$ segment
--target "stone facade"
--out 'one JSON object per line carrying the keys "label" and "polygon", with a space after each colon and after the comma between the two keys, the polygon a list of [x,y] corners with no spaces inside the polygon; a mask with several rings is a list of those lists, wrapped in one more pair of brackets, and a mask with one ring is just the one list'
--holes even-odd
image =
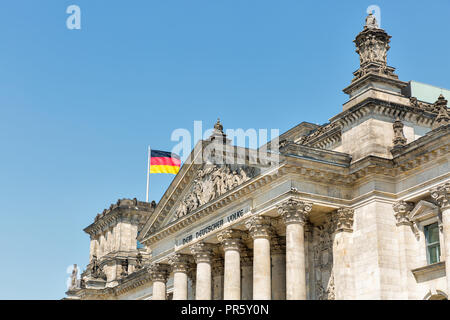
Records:
{"label": "stone facade", "polygon": [[[343,90],[350,96],[340,113],[321,126],[303,122],[281,135],[279,148],[280,162],[268,165],[245,158],[244,163],[223,165],[208,157],[208,162],[195,161],[204,150],[219,146],[233,148],[223,132],[223,126],[218,122],[210,139],[200,141],[157,205],[125,199],[107,209],[85,230],[91,237],[90,262],[78,283],[75,275],[67,295],[71,299],[306,299],[326,300],[341,299],[446,299],[450,288],[450,232],[450,180],[449,165],[450,121],[447,101],[442,95],[433,105],[404,94],[407,83],[399,80],[394,68],[387,65],[390,36],[379,28],[374,16],[368,15],[366,24],[355,40],[360,65],[349,86]],[[136,246],[137,240],[145,246],[139,250]]]}

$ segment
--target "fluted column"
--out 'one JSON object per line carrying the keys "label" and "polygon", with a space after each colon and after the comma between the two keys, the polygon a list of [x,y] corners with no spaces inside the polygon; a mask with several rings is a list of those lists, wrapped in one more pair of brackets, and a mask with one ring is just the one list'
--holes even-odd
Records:
{"label": "fluted column", "polygon": [[253,239],[253,300],[271,300],[271,272],[270,249],[270,238],[273,231],[270,224],[270,217],[254,216],[246,222],[246,226],[249,231],[250,235]]}
{"label": "fluted column", "polygon": [[214,300],[223,300],[224,296],[224,259],[220,256],[216,256],[212,261],[212,283],[213,281],[212,298]]}
{"label": "fluted column", "polygon": [[353,222],[354,210],[350,208],[340,208],[331,214],[335,227],[335,234],[333,238],[333,267],[335,290],[335,299],[340,300],[348,300],[353,299],[354,289],[354,282],[352,268],[352,250],[353,246],[352,242]]}
{"label": "fluted column", "polygon": [[307,220],[308,215],[312,208],[312,204],[290,198],[279,206],[278,207],[278,211],[286,225],[286,300],[306,300],[306,280],[305,261],[304,238],[304,226]]}
{"label": "fluted column", "polygon": [[240,250],[242,247],[242,243],[241,239],[243,235],[242,231],[228,229],[218,234],[218,239],[222,244],[224,251],[224,300],[239,300],[241,297],[241,292],[240,283],[241,279],[240,268]]}
{"label": "fluted column", "polygon": [[444,184],[435,188],[430,191],[432,198],[436,200],[440,206],[442,217],[442,224],[444,241],[445,259],[445,263],[447,283],[447,292],[450,292],[450,181]]}
{"label": "fluted column", "polygon": [[153,295],[152,299],[155,300],[166,300],[166,285],[168,274],[168,266],[163,264],[155,263],[149,267],[149,272],[150,272],[153,284]]}
{"label": "fluted column", "polygon": [[253,256],[252,251],[246,248],[246,249],[242,250],[240,257],[241,257],[241,300],[252,300],[253,294]]}
{"label": "fluted column", "polygon": [[211,284],[211,274],[212,246],[213,245],[201,242],[191,246],[191,250],[197,265],[196,284],[196,300],[211,300],[211,293],[212,289]]}
{"label": "fluted column", "polygon": [[192,262],[191,256],[183,254],[177,254],[179,253],[173,255],[169,258],[169,262],[171,266],[173,271],[174,281],[174,287],[173,300],[188,300],[188,272]]}
{"label": "fluted column", "polygon": [[284,237],[272,237],[271,249],[272,271],[272,300],[286,300],[286,254],[285,256],[286,248],[286,241]]}

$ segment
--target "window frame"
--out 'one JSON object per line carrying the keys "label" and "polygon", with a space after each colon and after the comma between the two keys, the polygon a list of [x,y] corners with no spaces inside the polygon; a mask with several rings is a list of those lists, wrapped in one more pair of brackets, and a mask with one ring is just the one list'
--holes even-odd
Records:
{"label": "window frame", "polygon": [[[426,247],[426,251],[427,261],[428,265],[436,263],[441,262],[441,249],[440,232],[439,227],[440,229],[439,222],[437,221],[432,223],[423,226],[424,234],[424,238]],[[429,241],[430,227],[432,226],[437,229],[437,233],[438,237],[437,241],[430,243]],[[433,262],[431,262],[431,248],[435,248],[436,246],[438,251],[437,254],[437,261]]]}

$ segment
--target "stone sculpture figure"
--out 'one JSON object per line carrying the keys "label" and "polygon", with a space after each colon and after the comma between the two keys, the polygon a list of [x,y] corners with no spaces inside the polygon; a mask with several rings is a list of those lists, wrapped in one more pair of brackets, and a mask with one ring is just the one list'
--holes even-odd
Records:
{"label": "stone sculpture figure", "polygon": [[71,284],[70,288],[72,289],[77,287],[77,283],[78,271],[77,264],[75,264],[74,263],[73,268],[71,275]]}
{"label": "stone sculpture figure", "polygon": [[175,213],[175,219],[178,219],[184,216],[213,199],[218,197],[229,191],[248,180],[255,174],[251,169],[242,167],[234,170],[228,165],[219,166],[217,165],[205,164],[198,172],[192,186],[181,201]]}
{"label": "stone sculpture figure", "polygon": [[106,280],[106,275],[103,271],[99,265],[96,255],[93,255],[91,265],[92,263],[91,270],[91,275],[93,278]]}
{"label": "stone sculpture figure", "polygon": [[141,253],[139,252],[136,256],[136,269],[142,269],[143,265],[143,257]]}
{"label": "stone sculpture figure", "polygon": [[375,16],[371,13],[369,13],[369,14],[366,18],[366,24],[365,26],[370,29],[377,28],[379,28],[378,23]]}

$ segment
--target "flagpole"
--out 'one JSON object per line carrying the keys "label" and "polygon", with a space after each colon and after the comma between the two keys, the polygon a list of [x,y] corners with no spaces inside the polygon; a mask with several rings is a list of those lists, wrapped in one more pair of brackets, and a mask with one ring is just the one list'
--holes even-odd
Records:
{"label": "flagpole", "polygon": [[148,164],[147,179],[147,183],[146,198],[146,202],[148,202],[149,192],[149,178],[150,170],[150,166],[151,150],[149,145],[148,148]]}

